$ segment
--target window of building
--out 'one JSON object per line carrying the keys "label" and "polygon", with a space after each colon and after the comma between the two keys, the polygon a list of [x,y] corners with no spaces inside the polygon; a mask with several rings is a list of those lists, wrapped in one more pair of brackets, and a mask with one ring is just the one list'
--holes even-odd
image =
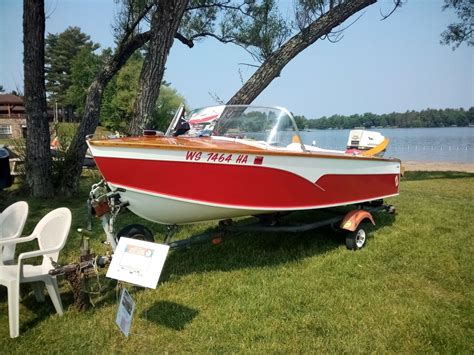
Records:
{"label": "window of building", "polygon": [[3,124],[4,125],[0,125],[0,135],[10,135],[12,134],[12,130],[11,125],[7,125]]}

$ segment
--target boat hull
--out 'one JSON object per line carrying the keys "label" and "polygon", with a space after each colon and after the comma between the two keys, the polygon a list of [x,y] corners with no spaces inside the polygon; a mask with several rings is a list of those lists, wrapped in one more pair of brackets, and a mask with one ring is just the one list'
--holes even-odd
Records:
{"label": "boat hull", "polygon": [[400,164],[399,160],[343,157],[333,155],[272,153],[267,151],[253,152],[208,149],[192,150],[149,147],[91,145],[91,149],[101,173],[112,188],[122,188],[121,196],[131,204],[127,207],[134,213],[146,219],[163,224],[182,224],[280,211],[290,211],[323,208],[352,204],[398,195]]}

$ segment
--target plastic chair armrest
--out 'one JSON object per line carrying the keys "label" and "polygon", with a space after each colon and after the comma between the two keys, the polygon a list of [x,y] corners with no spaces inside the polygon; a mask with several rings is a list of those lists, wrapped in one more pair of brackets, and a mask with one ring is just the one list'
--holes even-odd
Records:
{"label": "plastic chair armrest", "polygon": [[16,235],[10,236],[1,236],[0,234],[0,241],[5,241],[15,239],[18,237]]}
{"label": "plastic chair armrest", "polygon": [[37,238],[36,235],[29,235],[31,236],[16,238],[9,238],[0,240],[0,246],[10,245],[22,243],[31,241]]}
{"label": "plastic chair armrest", "polygon": [[38,251],[33,251],[21,253],[18,257],[18,264],[20,264],[22,260],[35,257],[43,256],[46,252],[42,250],[36,250]]}
{"label": "plastic chair armrest", "polygon": [[40,256],[44,256],[44,255],[53,253],[58,251],[62,249],[60,248],[54,248],[52,249],[40,250],[27,252],[21,253],[18,257],[18,264],[20,264],[22,260],[29,258],[37,257]]}

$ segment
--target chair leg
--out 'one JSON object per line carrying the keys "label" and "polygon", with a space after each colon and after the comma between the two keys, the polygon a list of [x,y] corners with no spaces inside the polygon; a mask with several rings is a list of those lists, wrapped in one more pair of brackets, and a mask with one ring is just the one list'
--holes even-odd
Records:
{"label": "chair leg", "polygon": [[44,281],[44,282],[52,302],[58,314],[61,315],[63,314],[63,309],[58,287],[56,278],[55,277],[51,277]]}
{"label": "chair leg", "polygon": [[43,284],[40,282],[33,282],[32,285],[35,297],[38,303],[39,302],[44,302],[45,300],[43,289]]}
{"label": "chair leg", "polygon": [[18,282],[13,282],[8,285],[8,308],[9,316],[10,338],[14,338],[19,336],[19,286]]}

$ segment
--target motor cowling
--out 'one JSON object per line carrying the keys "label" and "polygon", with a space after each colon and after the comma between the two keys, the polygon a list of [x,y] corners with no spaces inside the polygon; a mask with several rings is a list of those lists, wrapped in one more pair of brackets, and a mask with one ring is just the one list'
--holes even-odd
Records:
{"label": "motor cowling", "polygon": [[[383,144],[386,139],[381,133],[373,131],[363,130],[351,130],[349,136],[347,143],[347,148],[346,153],[359,154],[363,153],[364,151],[368,151]],[[382,155],[385,150],[385,147],[383,147],[382,151],[378,152],[377,155]]]}

